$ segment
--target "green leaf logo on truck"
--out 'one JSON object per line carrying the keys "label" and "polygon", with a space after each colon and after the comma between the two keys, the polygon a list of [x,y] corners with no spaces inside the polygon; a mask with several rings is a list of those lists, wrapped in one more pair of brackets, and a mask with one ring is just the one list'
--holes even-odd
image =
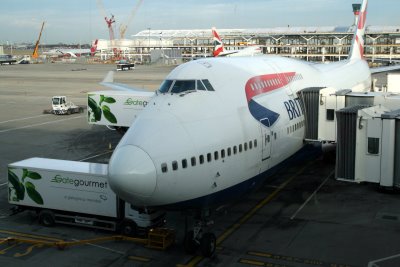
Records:
{"label": "green leaf logo on truck", "polygon": [[111,123],[116,124],[117,120],[115,116],[111,111],[110,107],[107,105],[102,103],[112,104],[116,102],[115,98],[104,96],[105,95],[100,95],[100,99],[99,104],[90,96],[92,95],[88,95],[88,118],[89,122],[96,122],[101,120],[102,116],[102,115]]}
{"label": "green leaf logo on truck", "polygon": [[[12,168],[8,168],[8,180],[11,185],[9,188],[9,200],[18,202],[24,200],[25,196],[25,191],[31,200],[40,205],[43,205],[43,199],[39,192],[37,191],[34,184],[30,181],[25,181],[25,179],[38,180],[42,178],[40,174],[36,172],[29,171],[28,169],[23,169],[21,180],[12,170]],[[13,190],[15,194],[12,195]]]}

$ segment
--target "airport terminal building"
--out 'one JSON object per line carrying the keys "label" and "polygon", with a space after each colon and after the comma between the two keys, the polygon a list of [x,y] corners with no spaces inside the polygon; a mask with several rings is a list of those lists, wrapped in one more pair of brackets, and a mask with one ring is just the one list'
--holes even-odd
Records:
{"label": "airport terminal building", "polygon": [[[355,26],[346,27],[336,26],[314,27],[294,27],[289,26],[285,27],[250,29],[217,29],[226,50],[237,50],[253,45],[260,45],[264,54],[273,54],[318,62],[337,61],[346,58],[350,48]],[[147,29],[137,33],[129,40],[99,40],[98,49],[98,55],[103,59],[109,58],[117,48],[121,51],[122,55],[140,62],[170,61],[172,59],[182,58],[187,60],[195,58],[211,56],[214,48],[211,29],[171,30],[161,30]],[[365,40],[366,40],[365,51],[366,58],[373,62],[380,59],[391,60],[400,60],[400,26],[367,26]],[[152,56],[155,52],[158,56]]]}

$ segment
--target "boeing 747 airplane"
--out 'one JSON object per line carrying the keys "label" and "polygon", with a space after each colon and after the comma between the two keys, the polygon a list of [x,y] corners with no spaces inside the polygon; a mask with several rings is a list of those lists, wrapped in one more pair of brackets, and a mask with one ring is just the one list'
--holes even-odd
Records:
{"label": "boeing 747 airplane", "polygon": [[[343,61],[327,64],[318,64],[277,56],[207,58],[186,63],[179,66],[168,75],[158,91],[127,132],[115,150],[109,163],[109,181],[112,188],[120,197],[129,202],[148,207],[159,207],[202,210],[247,192],[267,179],[269,170],[283,162],[302,148],[306,125],[304,113],[298,95],[301,90],[314,87],[332,87],[338,90],[349,89],[355,92],[369,91],[371,86],[371,72],[363,56],[364,44],[364,34],[367,9],[367,0],[363,0],[362,6],[348,59]],[[191,230],[186,233],[185,242],[187,251],[192,252],[199,246],[204,256],[209,256],[214,253],[216,242],[215,235],[204,230],[204,219]]]}

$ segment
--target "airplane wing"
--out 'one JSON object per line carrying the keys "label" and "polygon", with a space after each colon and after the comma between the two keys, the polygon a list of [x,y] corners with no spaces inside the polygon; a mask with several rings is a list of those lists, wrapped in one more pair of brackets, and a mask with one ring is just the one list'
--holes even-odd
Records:
{"label": "airplane wing", "polygon": [[400,70],[400,64],[396,64],[396,65],[389,66],[385,66],[381,67],[370,68],[370,70],[372,74],[377,73],[387,72],[396,70]]}
{"label": "airplane wing", "polygon": [[100,84],[101,85],[108,87],[115,90],[124,91],[129,91],[135,93],[136,96],[153,96],[154,94],[154,92],[149,91],[139,88],[132,87],[125,84],[115,83],[114,82],[114,71],[109,71],[108,73]]}

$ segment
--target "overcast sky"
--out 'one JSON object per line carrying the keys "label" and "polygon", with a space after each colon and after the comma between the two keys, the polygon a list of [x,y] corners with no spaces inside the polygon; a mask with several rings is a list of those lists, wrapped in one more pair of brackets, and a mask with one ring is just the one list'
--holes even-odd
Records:
{"label": "overcast sky", "polygon": [[[361,0],[213,0],[144,0],[141,6],[129,26],[126,35],[128,37],[144,29],[206,29],[215,26],[219,28],[263,28],[283,26],[347,26],[352,24],[353,18],[351,4]],[[102,13],[98,7],[97,0],[1,0],[0,33],[0,43],[13,42],[35,42],[39,33],[42,21],[46,21],[42,39],[43,43],[87,43],[96,38],[109,39],[108,31]],[[370,0],[367,19],[367,25],[400,26],[400,0]],[[128,21],[131,12],[138,0],[101,0],[108,16],[114,13],[116,20],[116,37],[120,36],[118,29],[120,24]]]}

